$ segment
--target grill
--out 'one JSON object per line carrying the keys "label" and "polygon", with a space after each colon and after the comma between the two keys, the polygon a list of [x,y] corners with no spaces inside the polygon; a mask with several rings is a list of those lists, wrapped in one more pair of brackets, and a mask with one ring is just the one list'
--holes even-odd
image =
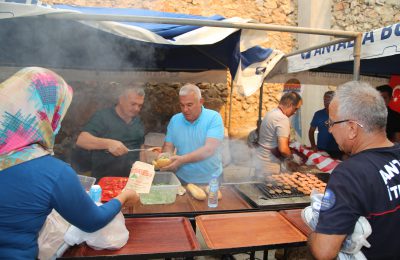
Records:
{"label": "grill", "polygon": [[264,194],[266,198],[273,199],[283,198],[294,197],[301,197],[306,195],[302,192],[298,191],[295,187],[290,187],[289,185],[279,184],[263,183],[255,184],[255,186]]}

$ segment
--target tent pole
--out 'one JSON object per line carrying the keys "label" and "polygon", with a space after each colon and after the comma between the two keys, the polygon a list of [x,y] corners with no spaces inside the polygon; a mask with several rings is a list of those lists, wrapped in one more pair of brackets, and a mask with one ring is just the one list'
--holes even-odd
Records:
{"label": "tent pole", "polygon": [[357,80],[356,81],[360,80],[360,59],[362,40],[362,33],[359,33],[355,39],[354,47],[353,52],[354,59],[353,68],[353,80]]}
{"label": "tent pole", "polygon": [[317,45],[307,48],[295,51],[288,54],[284,55],[285,58],[299,54],[317,49],[319,49],[323,48],[327,46],[335,45],[335,44],[347,42],[355,40],[352,38],[346,38],[344,39],[339,39],[335,40],[325,43]]}
{"label": "tent pole", "polygon": [[53,13],[42,15],[47,18],[92,21],[107,21],[130,22],[153,23],[168,24],[201,26],[218,27],[227,28],[248,29],[287,32],[302,33],[322,35],[326,35],[349,38],[354,38],[359,34],[358,32],[337,30],[302,27],[289,26],[248,22],[222,21],[206,20],[179,18],[153,17],[149,16],[120,15],[100,14],[63,13]]}
{"label": "tent pole", "polygon": [[262,121],[262,116],[263,100],[263,93],[264,83],[264,79],[260,87],[259,92],[259,109],[258,113],[257,128],[257,136],[259,136],[259,131]]}
{"label": "tent pole", "polygon": [[230,91],[229,113],[228,119],[229,117],[228,128],[228,136],[230,135],[231,131],[231,124],[232,108],[233,92],[233,80],[231,77],[230,88],[231,88]]}

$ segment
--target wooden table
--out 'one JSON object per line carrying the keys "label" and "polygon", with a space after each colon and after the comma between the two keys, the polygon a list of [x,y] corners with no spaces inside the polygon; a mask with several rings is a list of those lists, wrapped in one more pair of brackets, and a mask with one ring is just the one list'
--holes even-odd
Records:
{"label": "wooden table", "polygon": [[197,200],[192,197],[188,192],[181,196],[177,195],[175,202],[171,204],[159,205],[142,205],[139,200],[134,206],[130,207],[123,208],[122,211],[125,215],[131,215],[135,216],[139,215],[154,214],[156,213],[161,214],[186,213],[185,215],[195,216],[202,212],[217,211],[225,211],[244,210],[253,209],[253,207],[242,198],[234,188],[233,186],[227,186],[221,186],[220,188],[222,195],[222,199],[218,203],[218,207],[214,208],[209,208],[207,203],[207,199],[202,201]]}

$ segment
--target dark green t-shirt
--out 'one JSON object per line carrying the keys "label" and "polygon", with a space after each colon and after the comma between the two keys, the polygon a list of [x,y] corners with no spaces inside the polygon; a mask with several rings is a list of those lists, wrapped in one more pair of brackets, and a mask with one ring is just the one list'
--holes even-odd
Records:
{"label": "dark green t-shirt", "polygon": [[[113,107],[97,111],[83,128],[83,130],[97,137],[103,138],[107,138],[121,141],[124,145],[130,149],[134,149],[139,148],[144,142],[144,126],[139,116],[136,117],[128,124],[120,118]],[[133,163],[139,159],[139,152],[130,152],[123,156],[116,157],[104,150],[93,150],[91,155],[92,163],[92,176],[97,178],[97,182],[101,177],[108,176],[121,176],[128,177]]]}

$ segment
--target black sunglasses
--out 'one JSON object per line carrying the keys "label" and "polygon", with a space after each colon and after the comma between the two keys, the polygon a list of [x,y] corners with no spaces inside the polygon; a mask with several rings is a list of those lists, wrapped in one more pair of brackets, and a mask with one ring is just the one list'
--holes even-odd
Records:
{"label": "black sunglasses", "polygon": [[363,127],[363,125],[354,120],[348,119],[336,121],[331,121],[333,120],[329,119],[328,120],[324,122],[326,127],[329,129],[330,128],[336,124],[342,123],[345,122],[353,121],[354,122],[361,127]]}

